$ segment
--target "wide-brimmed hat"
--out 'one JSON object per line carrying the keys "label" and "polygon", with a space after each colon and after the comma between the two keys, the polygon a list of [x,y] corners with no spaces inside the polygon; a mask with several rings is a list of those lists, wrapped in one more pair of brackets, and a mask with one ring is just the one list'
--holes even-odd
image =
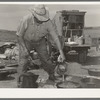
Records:
{"label": "wide-brimmed hat", "polygon": [[45,21],[49,20],[49,12],[45,6],[43,5],[36,5],[34,6],[29,9],[34,16],[40,21]]}

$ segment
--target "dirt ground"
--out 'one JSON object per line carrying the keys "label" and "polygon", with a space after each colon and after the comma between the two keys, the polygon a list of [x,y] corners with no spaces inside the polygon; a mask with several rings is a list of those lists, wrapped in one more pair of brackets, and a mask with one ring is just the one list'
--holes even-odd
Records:
{"label": "dirt ground", "polygon": [[[71,59],[73,60],[69,61],[68,69],[67,73],[71,74],[71,75],[75,74],[76,75],[87,75],[88,73],[89,72],[85,69],[83,68],[89,68],[100,67],[100,51],[96,51],[95,47],[94,47],[90,49],[88,54],[86,62],[82,64],[78,63],[77,56],[76,59]],[[9,77],[4,78],[6,79],[0,80],[0,88],[17,88],[17,82],[16,84],[17,77],[17,73],[13,74],[7,76]],[[41,71],[36,71],[41,75],[39,76],[43,76],[45,80],[47,77],[48,77],[46,73],[40,70]]]}

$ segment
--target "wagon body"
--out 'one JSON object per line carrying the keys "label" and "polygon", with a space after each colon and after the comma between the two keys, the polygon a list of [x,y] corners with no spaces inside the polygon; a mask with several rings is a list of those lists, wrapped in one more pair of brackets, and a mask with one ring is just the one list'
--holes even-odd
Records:
{"label": "wagon body", "polygon": [[[58,33],[58,35],[60,35],[64,36],[65,46],[64,45],[64,50],[65,54],[72,50],[75,50],[78,54],[79,63],[80,62],[85,62],[86,60],[87,55],[88,51],[89,48],[90,50],[90,45],[85,44],[84,28],[85,20],[85,13],[87,12],[81,12],[78,10],[72,10],[70,11],[64,10],[60,11],[58,11],[53,19],[53,23],[55,24],[56,29]],[[67,41],[68,43],[70,38],[70,42],[76,42],[75,37],[77,36],[82,38],[79,41],[78,39],[78,43],[77,45],[67,44]]]}

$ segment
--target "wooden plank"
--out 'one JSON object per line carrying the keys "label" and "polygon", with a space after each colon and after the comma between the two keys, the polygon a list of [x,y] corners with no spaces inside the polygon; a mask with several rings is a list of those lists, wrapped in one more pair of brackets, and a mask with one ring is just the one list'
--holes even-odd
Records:
{"label": "wooden plank", "polygon": [[79,48],[77,47],[86,48],[84,47],[89,48],[90,48],[90,45],[74,45],[66,44],[64,45],[70,47],[74,47]]}

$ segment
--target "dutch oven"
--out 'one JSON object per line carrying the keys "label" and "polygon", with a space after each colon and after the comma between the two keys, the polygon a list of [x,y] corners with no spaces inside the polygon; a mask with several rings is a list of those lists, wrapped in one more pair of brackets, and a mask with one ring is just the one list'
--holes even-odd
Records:
{"label": "dutch oven", "polygon": [[62,82],[59,82],[56,84],[57,88],[81,88],[81,85],[79,83],[71,81],[66,81]]}
{"label": "dutch oven", "polygon": [[84,88],[100,88],[100,79],[96,78],[86,77],[81,79],[82,85]]}
{"label": "dutch oven", "polygon": [[6,79],[6,78],[9,74],[9,72],[5,71],[0,71],[0,80],[2,80]]}
{"label": "dutch oven", "polygon": [[5,68],[5,64],[0,63],[0,69],[1,69]]}
{"label": "dutch oven", "polygon": [[92,76],[100,76],[100,68],[81,68],[87,70],[88,70],[88,74]]}
{"label": "dutch oven", "polygon": [[100,69],[95,69],[91,68],[89,69],[88,70],[88,74],[92,76],[100,76]]}
{"label": "dutch oven", "polygon": [[3,64],[1,67],[0,65],[0,69],[6,68],[5,67]]}

